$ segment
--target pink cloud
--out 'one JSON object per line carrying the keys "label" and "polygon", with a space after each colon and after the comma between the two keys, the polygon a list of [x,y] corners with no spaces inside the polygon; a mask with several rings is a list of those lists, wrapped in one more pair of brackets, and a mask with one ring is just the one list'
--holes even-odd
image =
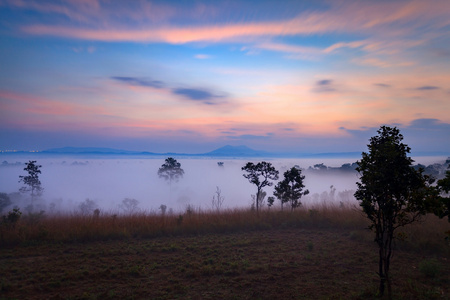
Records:
{"label": "pink cloud", "polygon": [[[328,11],[322,12],[313,11],[302,13],[292,19],[275,21],[252,21],[236,23],[218,24],[212,24],[197,26],[183,26],[167,25],[167,22],[154,22],[153,17],[154,12],[159,10],[168,11],[161,15],[175,16],[176,14],[168,8],[154,7],[153,3],[146,11],[150,13],[147,17],[141,10],[132,9],[128,6],[123,6],[123,18],[141,21],[145,23],[138,29],[127,29],[126,23],[112,19],[101,24],[96,28],[83,28],[60,25],[38,25],[26,26],[21,29],[30,34],[56,36],[90,40],[109,41],[164,42],[176,44],[194,42],[213,42],[245,39],[262,37],[317,34],[329,32],[350,32],[363,30],[391,36],[405,35],[424,25],[437,29],[442,28],[450,23],[447,13],[450,9],[450,2],[435,0],[432,4],[424,1],[382,3],[374,2],[355,2],[348,4],[336,5]],[[31,2],[35,8],[69,14],[70,9],[65,6],[46,6]],[[84,24],[92,24],[93,20],[100,19],[112,13],[105,8],[101,10],[95,8],[89,13],[92,20]],[[82,15],[88,9],[81,5],[77,5],[75,11]],[[350,43],[345,45],[337,45],[334,47],[359,47]],[[204,8],[196,12],[202,14],[209,13],[208,9]]]}
{"label": "pink cloud", "polygon": [[23,114],[28,116],[32,116],[33,119],[37,119],[39,115],[59,117],[66,116],[79,116],[87,113],[92,114],[100,114],[104,111],[101,107],[91,106],[87,107],[82,105],[71,103],[67,103],[56,100],[47,99],[47,98],[33,96],[26,94],[13,92],[5,90],[0,90],[0,98],[2,101],[2,110],[5,115]]}

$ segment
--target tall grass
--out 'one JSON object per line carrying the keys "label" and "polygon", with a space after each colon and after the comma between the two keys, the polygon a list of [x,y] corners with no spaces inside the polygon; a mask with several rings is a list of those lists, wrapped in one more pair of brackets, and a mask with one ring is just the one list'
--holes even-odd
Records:
{"label": "tall grass", "polygon": [[[287,210],[266,209],[258,213],[249,209],[207,210],[190,207],[183,214],[158,214],[154,212],[144,212],[127,215],[110,213],[101,213],[97,215],[65,214],[33,216],[24,214],[14,227],[1,227],[0,246],[9,246],[53,242],[80,242],[136,238],[149,238],[165,236],[190,235],[285,228],[315,228],[344,230],[349,233],[359,232],[359,236],[372,234],[366,229],[369,224],[359,207],[348,205],[338,205],[323,203],[319,205],[302,207],[293,211]],[[405,228],[400,235],[400,243],[402,247],[428,247],[432,245],[434,249],[442,248],[448,250],[449,246],[445,239],[445,231],[449,228],[447,220],[440,220],[436,217],[430,215],[425,218],[424,222]]]}

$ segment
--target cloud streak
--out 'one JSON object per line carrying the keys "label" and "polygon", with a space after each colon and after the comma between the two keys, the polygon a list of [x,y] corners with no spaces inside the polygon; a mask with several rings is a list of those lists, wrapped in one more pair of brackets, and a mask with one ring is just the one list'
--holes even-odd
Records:
{"label": "cloud streak", "polygon": [[144,78],[134,77],[116,76],[112,76],[111,79],[132,86],[139,86],[149,88],[164,89],[176,96],[179,96],[185,99],[192,100],[205,104],[210,105],[215,105],[223,103],[223,101],[217,101],[226,97],[225,96],[216,94],[212,92],[207,89],[201,88],[189,88],[179,87],[171,88],[167,87],[165,83],[161,81],[157,80],[149,80]]}
{"label": "cloud streak", "polygon": [[[213,42],[237,40],[243,41],[250,37],[265,37],[321,34],[332,32],[354,32],[359,31],[375,32],[393,25],[398,30],[393,30],[388,34],[395,35],[404,35],[425,24],[439,30],[450,24],[447,13],[450,9],[449,1],[437,1],[440,5],[430,5],[421,1],[412,2],[400,2],[379,4],[372,2],[364,4],[356,2],[345,5],[337,5],[328,11],[315,11],[301,12],[295,17],[287,20],[273,21],[255,21],[225,24],[213,24],[198,26],[166,26],[155,24],[148,24],[150,28],[146,29],[123,29],[127,24],[110,25],[106,28],[95,28],[67,26],[60,24],[58,26],[41,24],[26,26],[20,28],[26,33],[36,35],[43,35],[90,40],[116,42],[140,42],[144,43],[157,42],[163,42],[177,44],[196,42]],[[355,48],[360,47],[370,48],[371,46],[365,42],[354,42],[352,43],[338,43],[326,49],[325,52],[331,52],[343,47]],[[402,26],[399,30],[398,23]],[[130,18],[137,18],[131,15]]]}
{"label": "cloud streak", "polygon": [[131,85],[136,86],[150,87],[159,89],[164,87],[164,83],[160,81],[156,80],[150,80],[134,77],[113,76],[111,79],[121,82]]}
{"label": "cloud streak", "polygon": [[172,91],[175,95],[179,95],[184,97],[185,98],[192,100],[200,101],[206,104],[213,105],[218,103],[213,101],[216,99],[221,98],[223,97],[215,95],[214,94],[208,91],[203,89],[185,88],[174,88],[176,89],[172,89]]}
{"label": "cloud streak", "polygon": [[435,86],[422,86],[417,88],[415,89],[417,90],[426,91],[435,90],[441,89],[439,87]]}

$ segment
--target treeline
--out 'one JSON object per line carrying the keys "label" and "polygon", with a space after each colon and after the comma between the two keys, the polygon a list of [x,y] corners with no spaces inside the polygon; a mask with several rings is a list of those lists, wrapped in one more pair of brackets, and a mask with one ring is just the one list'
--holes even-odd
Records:
{"label": "treeline", "polygon": [[[430,175],[438,179],[445,178],[446,172],[450,165],[450,156],[442,163],[436,163],[428,165],[418,164],[411,166],[416,170],[422,169],[425,175]],[[325,172],[357,172],[358,162],[351,163],[347,163],[343,164],[339,167],[328,166],[323,163],[315,164],[313,166],[309,166],[306,170],[309,172],[318,172],[316,173]]]}

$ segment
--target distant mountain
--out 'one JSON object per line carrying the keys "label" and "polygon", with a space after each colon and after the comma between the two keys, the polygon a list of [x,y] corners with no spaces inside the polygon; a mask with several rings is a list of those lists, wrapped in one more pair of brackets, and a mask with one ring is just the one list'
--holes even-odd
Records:
{"label": "distant mountain", "polygon": [[[361,152],[321,153],[284,153],[261,151],[255,150],[243,145],[237,146],[227,145],[210,152],[197,154],[175,153],[158,153],[143,151],[133,151],[117,149],[96,147],[71,147],[55,148],[42,151],[28,151],[6,152],[0,152],[0,154],[5,155],[23,154],[26,153],[34,155],[44,154],[53,155],[51,154],[60,155],[66,154],[73,155],[111,155],[150,156],[171,156],[210,157],[250,157],[285,158],[357,158],[361,156]],[[449,154],[445,152],[420,152],[412,154],[415,156],[448,156]]]}
{"label": "distant mountain", "polygon": [[272,156],[275,154],[268,152],[255,150],[243,145],[239,146],[233,146],[227,145],[223,147],[222,147],[210,152],[202,154],[205,156],[209,156],[230,157],[255,157]]}
{"label": "distant mountain", "polygon": [[262,151],[258,151],[245,146],[232,146],[228,145],[207,153],[198,154],[172,153],[160,153],[144,152],[123,150],[107,148],[85,147],[71,147],[55,148],[42,151],[40,153],[53,154],[95,154],[110,155],[108,154],[117,155],[158,155],[181,156],[190,156],[235,157],[254,157],[273,156],[273,154],[268,152]]}
{"label": "distant mountain", "polygon": [[127,155],[134,154],[152,154],[154,153],[146,152],[141,152],[124,150],[107,148],[91,147],[64,147],[62,148],[55,148],[42,151],[42,153],[65,154],[129,154]]}

